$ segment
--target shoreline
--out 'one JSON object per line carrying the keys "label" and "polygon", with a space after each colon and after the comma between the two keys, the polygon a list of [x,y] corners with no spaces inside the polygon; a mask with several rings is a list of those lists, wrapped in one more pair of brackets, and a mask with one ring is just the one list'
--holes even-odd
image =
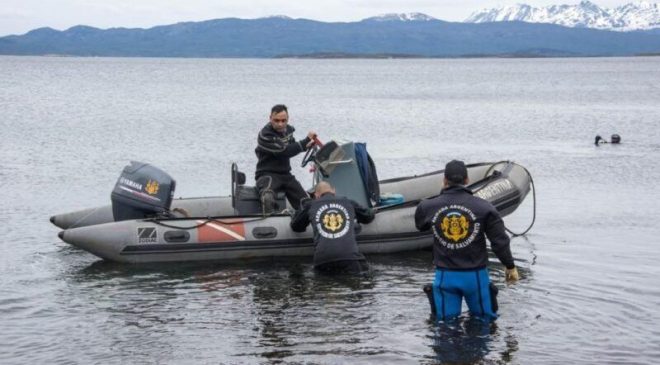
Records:
{"label": "shoreline", "polygon": [[213,57],[197,56],[173,56],[119,55],[108,56],[104,55],[81,55],[59,54],[0,54],[0,57],[39,57],[62,58],[160,58],[183,59],[370,59],[374,60],[397,59],[528,59],[541,58],[545,59],[556,58],[620,58],[643,57],[659,57],[660,53],[646,53],[627,55],[599,55],[577,54],[545,54],[523,53],[483,54],[447,55],[429,56],[409,54],[360,54],[338,53],[322,53],[318,54],[288,55],[279,55],[266,57],[226,56]]}

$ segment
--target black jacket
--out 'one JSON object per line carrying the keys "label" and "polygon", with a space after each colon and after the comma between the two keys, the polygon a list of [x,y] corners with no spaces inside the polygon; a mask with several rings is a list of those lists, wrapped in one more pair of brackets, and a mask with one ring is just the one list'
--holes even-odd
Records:
{"label": "black jacket", "polygon": [[306,150],[306,146],[311,140],[307,138],[297,142],[292,135],[295,130],[292,126],[288,125],[284,134],[277,132],[269,122],[259,133],[258,138],[258,143],[255,152],[258,159],[255,176],[258,178],[265,173],[288,174],[291,172],[290,158]]}
{"label": "black jacket", "polygon": [[290,224],[291,228],[297,232],[304,232],[308,224],[312,224],[315,244],[314,265],[319,265],[334,261],[355,260],[365,259],[363,255],[359,252],[355,236],[355,220],[361,223],[370,223],[375,218],[372,210],[361,206],[356,202],[343,197],[336,197],[330,193],[326,193],[321,198],[314,200],[308,200],[303,203],[303,208],[295,213]]}
{"label": "black jacket", "polygon": [[468,270],[486,268],[488,261],[488,253],[486,243],[486,237],[490,240],[492,250],[501,262],[509,269],[515,267],[509,244],[510,240],[505,231],[504,223],[496,209],[492,204],[480,198],[473,196],[470,190],[462,186],[452,186],[442,190],[438,197],[422,201],[418,206],[415,213],[415,225],[421,231],[431,229],[435,240],[433,248],[434,264],[439,268],[454,270]]}

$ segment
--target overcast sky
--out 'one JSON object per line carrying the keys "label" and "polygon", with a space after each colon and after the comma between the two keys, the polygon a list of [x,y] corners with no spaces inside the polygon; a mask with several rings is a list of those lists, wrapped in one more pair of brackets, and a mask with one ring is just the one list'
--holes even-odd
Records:
{"label": "overcast sky", "polygon": [[[543,6],[555,4],[577,4],[580,0],[558,0],[554,1],[532,0],[497,0],[493,1],[473,0],[453,1],[441,0],[248,0],[0,0],[0,36],[11,34],[22,34],[33,29],[46,26],[61,30],[81,24],[102,28],[121,27],[136,27],[145,28],[184,21],[195,21],[231,17],[252,19],[272,15],[285,15],[295,18],[304,18],[323,21],[355,21],[368,17],[388,13],[421,12],[442,20],[453,21],[463,21],[475,10],[519,3],[524,3],[535,6]],[[594,3],[602,7],[612,8],[633,1],[619,0],[595,0]]]}

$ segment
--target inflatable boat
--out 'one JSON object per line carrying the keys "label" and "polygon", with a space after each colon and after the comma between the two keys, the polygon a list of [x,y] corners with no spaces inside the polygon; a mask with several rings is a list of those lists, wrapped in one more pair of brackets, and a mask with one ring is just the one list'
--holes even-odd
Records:
{"label": "inflatable boat", "polygon": [[[246,258],[286,256],[312,256],[314,247],[311,226],[303,233],[293,232],[289,227],[291,210],[282,193],[276,197],[278,209],[274,214],[264,214],[256,187],[245,185],[245,175],[232,163],[231,196],[173,199],[175,181],[166,173],[149,164],[131,162],[122,172],[111,195],[111,205],[52,216],[50,222],[63,229],[58,235],[63,241],[87,251],[105,260],[134,263],[210,260],[230,260]],[[415,208],[420,201],[437,195],[442,188],[443,170],[418,175],[378,181],[375,167],[363,144],[350,142],[331,142],[305,156],[303,165],[310,162],[315,165],[314,181],[327,180],[336,188],[337,194],[349,197],[364,206],[372,207],[376,212],[374,222],[358,227],[357,239],[360,251],[365,254],[388,253],[422,249],[432,245],[433,239],[430,231],[420,232],[415,228],[414,219]],[[525,168],[513,162],[503,162],[468,164],[469,186],[475,195],[492,202],[504,217],[515,211],[530,191],[531,177]]]}

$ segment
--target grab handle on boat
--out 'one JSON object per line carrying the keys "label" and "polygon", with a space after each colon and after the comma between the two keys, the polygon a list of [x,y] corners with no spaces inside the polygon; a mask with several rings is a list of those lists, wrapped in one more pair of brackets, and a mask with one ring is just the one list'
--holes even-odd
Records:
{"label": "grab handle on boat", "polygon": [[273,227],[265,227],[261,226],[263,227],[255,227],[252,232],[253,236],[258,239],[271,238],[275,238],[277,235],[277,229]]}
{"label": "grab handle on boat", "polygon": [[349,159],[347,160],[343,160],[328,162],[325,164],[330,165],[336,165],[345,164],[353,162],[353,159]]}

